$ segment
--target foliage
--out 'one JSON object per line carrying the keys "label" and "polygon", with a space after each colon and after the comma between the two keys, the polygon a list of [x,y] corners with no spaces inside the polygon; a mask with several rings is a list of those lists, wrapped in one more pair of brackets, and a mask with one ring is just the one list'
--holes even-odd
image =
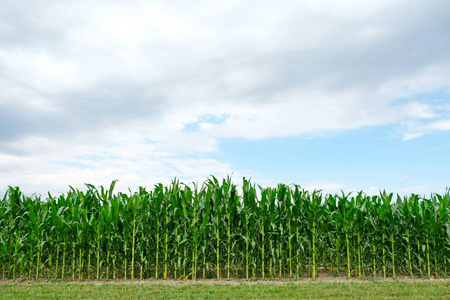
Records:
{"label": "foliage", "polygon": [[395,277],[399,272],[411,276],[446,277],[450,256],[450,191],[442,195],[433,194],[430,198],[414,195],[402,197],[382,192],[376,196],[368,196],[362,192],[348,194],[324,195],[318,190],[309,192],[296,185],[279,184],[276,188],[257,187],[244,177],[242,187],[233,184],[230,177],[221,180],[211,177],[201,186],[183,184],[175,179],[169,187],[158,183],[151,191],[141,187],[134,193],[114,193],[115,180],[108,189],[87,184],[86,192],[70,188],[69,192],[58,197],[49,195],[45,200],[38,196],[29,197],[22,194],[19,188],[10,187],[0,203],[0,276],[4,279],[39,278],[80,280],[89,279],[143,279],[252,278],[286,278],[297,279],[303,276],[317,277],[324,272],[351,277]]}

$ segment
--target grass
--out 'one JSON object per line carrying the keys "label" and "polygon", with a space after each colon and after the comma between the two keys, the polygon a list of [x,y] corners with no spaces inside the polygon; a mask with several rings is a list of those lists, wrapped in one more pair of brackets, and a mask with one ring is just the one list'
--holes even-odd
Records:
{"label": "grass", "polygon": [[450,299],[450,280],[432,280],[430,281],[374,281],[287,283],[268,283],[268,282],[251,284],[245,283],[223,284],[184,283],[176,281],[172,284],[162,283],[128,283],[124,282],[103,284],[95,283],[35,283],[31,284],[17,283],[0,283],[0,299],[108,299],[244,299],[292,299],[296,298],[311,299],[439,299]]}

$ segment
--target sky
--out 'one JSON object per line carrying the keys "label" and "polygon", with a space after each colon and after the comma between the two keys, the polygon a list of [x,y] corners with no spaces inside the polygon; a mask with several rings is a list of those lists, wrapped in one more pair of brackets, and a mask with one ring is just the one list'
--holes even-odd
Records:
{"label": "sky", "polygon": [[71,187],[82,188],[84,183],[108,186],[111,181],[118,179],[118,190],[136,189],[139,185],[151,188],[156,182],[168,183],[175,177],[184,182],[201,182],[211,175],[221,178],[231,174],[237,184],[243,176],[262,186],[296,183],[307,189],[322,189],[328,193],[363,190],[372,194],[384,189],[399,194],[444,193],[450,182],[450,2],[446,0],[309,1],[196,1],[101,1],[17,1],[2,0],[0,9],[0,196],[11,186],[19,186],[26,193],[64,193]]}

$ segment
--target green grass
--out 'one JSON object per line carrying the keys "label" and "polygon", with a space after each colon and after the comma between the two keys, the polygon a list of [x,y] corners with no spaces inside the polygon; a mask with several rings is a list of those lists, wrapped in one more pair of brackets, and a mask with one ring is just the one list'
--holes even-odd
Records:
{"label": "green grass", "polygon": [[171,285],[154,283],[150,284],[118,283],[102,284],[82,283],[84,284],[70,283],[0,284],[0,299],[122,299],[240,299],[244,298],[253,299],[292,299],[296,298],[313,299],[346,299],[350,298],[357,299],[450,299],[450,281],[445,281],[395,282],[377,281],[323,283],[262,283],[252,284],[242,283],[233,285],[229,284],[207,284],[183,283]]}

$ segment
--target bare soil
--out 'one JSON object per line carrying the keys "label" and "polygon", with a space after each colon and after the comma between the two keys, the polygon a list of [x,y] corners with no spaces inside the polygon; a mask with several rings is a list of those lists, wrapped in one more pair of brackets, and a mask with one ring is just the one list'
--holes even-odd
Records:
{"label": "bare soil", "polygon": [[260,284],[272,284],[281,285],[289,283],[294,284],[328,283],[349,283],[362,284],[375,281],[384,282],[437,282],[450,281],[450,278],[430,278],[432,279],[404,276],[398,276],[395,280],[392,278],[388,278],[384,279],[381,277],[374,278],[370,277],[363,279],[354,278],[348,279],[344,276],[331,276],[330,274],[324,273],[314,280],[309,277],[303,277],[297,280],[295,279],[284,278],[280,279],[268,279],[262,280],[261,278],[246,280],[233,278],[229,280],[227,279],[218,279],[177,280],[173,279],[163,280],[148,279],[144,280],[107,280],[90,280],[76,281],[54,280],[0,280],[0,284],[21,284],[28,285],[32,284],[51,283],[85,284],[102,285],[128,284],[133,285],[152,285],[156,284],[169,285],[190,285],[194,284],[209,285],[214,285],[218,284],[223,285],[236,285],[245,284],[249,285]]}

